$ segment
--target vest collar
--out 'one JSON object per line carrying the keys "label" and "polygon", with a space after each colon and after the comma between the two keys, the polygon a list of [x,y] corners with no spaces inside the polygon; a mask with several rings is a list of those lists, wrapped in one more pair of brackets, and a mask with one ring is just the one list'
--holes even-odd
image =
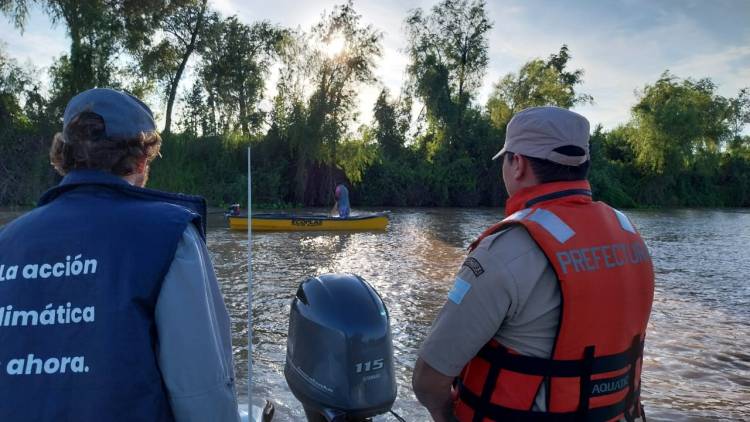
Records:
{"label": "vest collar", "polygon": [[563,198],[580,202],[591,202],[591,188],[588,181],[583,180],[581,181],[572,181],[545,183],[525,188],[517,192],[507,200],[505,210],[505,215],[510,215],[522,209],[531,207],[540,203]]}
{"label": "vest collar", "polygon": [[106,171],[89,169],[82,169],[69,172],[62,180],[59,185],[61,186],[83,184],[93,184],[121,185],[132,186],[129,182],[122,178]]}
{"label": "vest collar", "polygon": [[198,196],[167,192],[133,186],[124,179],[106,171],[86,169],[70,171],[58,185],[45,192],[38,202],[38,207],[53,201],[62,195],[81,186],[96,186],[108,188],[119,191],[125,194],[138,199],[166,202],[183,207],[200,216],[200,221],[196,223],[202,236],[206,235],[207,207],[205,198]]}

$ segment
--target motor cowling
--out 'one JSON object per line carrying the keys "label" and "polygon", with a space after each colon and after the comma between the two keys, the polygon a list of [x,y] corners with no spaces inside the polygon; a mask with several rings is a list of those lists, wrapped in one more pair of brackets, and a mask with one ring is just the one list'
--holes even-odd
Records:
{"label": "motor cowling", "polygon": [[393,364],[393,351],[389,315],[383,301],[374,289],[359,276],[348,274],[326,274],[304,280],[300,285],[291,306],[286,355],[285,377],[292,392],[304,406],[310,420],[316,412],[328,421],[359,420],[387,412],[395,401],[397,389]]}

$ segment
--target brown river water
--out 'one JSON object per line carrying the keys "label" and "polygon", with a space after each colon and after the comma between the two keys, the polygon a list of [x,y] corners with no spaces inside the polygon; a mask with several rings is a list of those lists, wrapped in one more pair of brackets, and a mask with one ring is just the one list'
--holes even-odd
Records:
{"label": "brown river water", "polygon": [[[361,275],[380,293],[390,312],[399,392],[393,409],[407,421],[430,420],[411,392],[410,379],[416,353],[433,320],[446,299],[468,244],[487,226],[501,218],[500,209],[397,209],[392,212],[390,225],[385,233],[255,233],[253,237],[253,403],[266,397],[276,404],[275,422],[304,420],[302,408],[288,389],[283,375],[289,310],[298,283],[307,276],[330,272],[348,272]],[[656,276],[656,293],[646,344],[642,396],[649,420],[750,420],[750,210],[628,211],[652,252]],[[220,213],[209,217],[208,244],[233,323],[234,356],[240,400],[247,403],[247,233],[229,231]],[[0,225],[17,216],[19,212],[0,212]],[[377,421],[396,420],[391,416],[382,416]]]}

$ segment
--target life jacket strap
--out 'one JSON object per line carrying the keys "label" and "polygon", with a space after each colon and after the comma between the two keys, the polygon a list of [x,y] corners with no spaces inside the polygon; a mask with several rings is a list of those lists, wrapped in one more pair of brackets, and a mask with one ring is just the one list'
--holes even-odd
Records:
{"label": "life jacket strap", "polygon": [[[630,388],[625,398],[626,404],[626,410],[624,416],[627,422],[633,422],[641,409],[639,398],[639,395],[635,394],[634,388]],[[638,360],[642,358],[643,343],[640,341],[640,337],[636,336],[631,344],[631,351],[638,353],[636,359],[630,367],[628,373],[628,385],[633,386],[635,385],[636,373],[637,372],[636,368]]]}
{"label": "life jacket strap", "polygon": [[[468,390],[459,379],[457,383],[459,398],[474,410],[473,422],[481,422],[486,418],[496,421],[546,422],[551,421],[569,422],[580,421],[605,421],[613,419],[619,415],[628,414],[628,407],[627,398],[611,405],[589,409],[584,418],[579,411],[567,412],[542,412],[509,408],[484,401],[481,397]],[[640,388],[634,391],[637,398],[640,394]]]}
{"label": "life jacket strap", "polygon": [[[591,380],[595,350],[595,346],[589,346],[584,349],[584,357],[581,361],[581,368],[582,372],[580,378],[578,414],[582,420],[587,420],[590,409],[589,410],[589,405],[591,394]],[[629,390],[632,390],[633,384],[627,384],[630,386]],[[631,361],[631,367],[635,366]]]}
{"label": "life jacket strap", "polygon": [[[488,362],[493,366],[499,366],[503,369],[527,375],[551,377],[579,377],[585,373],[587,369],[584,360],[557,360],[527,356],[509,353],[507,349],[501,345],[494,347],[487,344],[476,355]],[[591,363],[591,374],[611,372],[621,370],[634,363],[642,356],[643,343],[637,335],[638,344],[636,348],[632,346],[627,350],[617,354],[594,357]]]}
{"label": "life jacket strap", "polygon": [[[486,418],[497,420],[520,420],[529,421],[566,420],[603,421],[622,415],[629,422],[642,413],[639,401],[641,387],[635,388],[635,380],[637,372],[637,364],[641,359],[644,344],[640,335],[635,335],[628,350],[617,354],[595,357],[595,346],[585,347],[583,358],[578,360],[560,360],[540,358],[513,354],[505,347],[497,343],[493,346],[488,343],[476,355],[489,363],[489,370],[480,395],[476,394],[465,387],[459,378],[456,384],[459,398],[474,410],[473,422],[481,422]],[[536,412],[529,410],[508,408],[491,402],[492,396],[501,373],[501,369],[531,376],[580,379],[579,403],[576,412]],[[590,397],[612,394],[625,388],[629,390],[622,400],[611,405],[590,409]],[[619,371],[628,368],[626,374],[604,379],[593,380],[591,375]],[[618,387],[598,390],[597,385],[613,385]]]}

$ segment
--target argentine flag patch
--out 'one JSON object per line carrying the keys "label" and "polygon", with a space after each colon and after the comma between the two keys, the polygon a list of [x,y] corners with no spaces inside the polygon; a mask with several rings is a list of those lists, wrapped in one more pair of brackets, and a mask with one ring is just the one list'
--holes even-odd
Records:
{"label": "argentine flag patch", "polygon": [[471,284],[462,279],[459,276],[455,281],[454,285],[452,289],[448,295],[449,300],[450,300],[456,304],[460,304],[466,294],[471,288]]}

